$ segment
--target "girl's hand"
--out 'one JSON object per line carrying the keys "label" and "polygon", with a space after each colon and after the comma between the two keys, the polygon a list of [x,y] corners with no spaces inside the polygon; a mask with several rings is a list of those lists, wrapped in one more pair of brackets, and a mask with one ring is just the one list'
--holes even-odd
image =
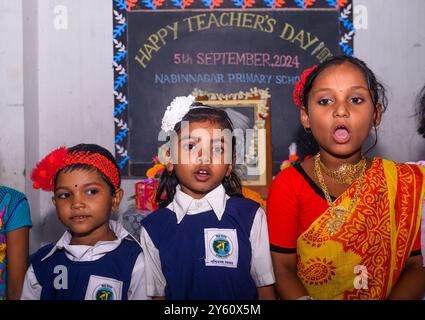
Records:
{"label": "girl's hand", "polygon": [[420,300],[424,299],[425,295],[425,269],[422,264],[422,255],[417,255],[409,257],[406,264],[404,269],[401,274],[397,282],[393,288],[388,298],[388,299],[393,300]]}
{"label": "girl's hand", "polygon": [[296,253],[283,253],[271,252],[272,257],[273,267],[276,279],[276,288],[278,292],[280,299],[285,300],[294,300],[300,297],[307,296],[309,295],[306,289],[301,281],[297,275],[297,257]]}

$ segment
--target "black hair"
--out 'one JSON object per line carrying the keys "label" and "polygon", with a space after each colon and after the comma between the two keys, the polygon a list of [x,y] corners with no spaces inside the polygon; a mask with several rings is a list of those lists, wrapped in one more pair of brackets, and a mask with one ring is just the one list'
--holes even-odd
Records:
{"label": "black hair", "polygon": [[[308,113],[308,99],[315,80],[320,73],[331,66],[340,65],[346,62],[350,63],[358,68],[363,74],[366,80],[368,86],[368,90],[375,110],[377,105],[380,104],[383,112],[387,109],[388,104],[388,100],[384,84],[379,80],[377,78],[374,73],[367,65],[364,61],[352,56],[342,55],[338,55],[329,58],[318,65],[316,69],[309,74],[306,79],[303,91],[302,90],[300,98]],[[375,138],[375,143],[364,153],[366,154],[374,147],[375,147],[378,141],[376,126],[374,124]]]}
{"label": "black hair", "polygon": [[417,130],[420,135],[425,138],[425,86],[424,86],[418,95],[417,100],[417,112],[418,126]]}
{"label": "black hair", "polygon": [[[221,125],[223,129],[228,129],[233,132],[233,124],[226,111],[203,104],[200,102],[196,102],[191,105],[191,109],[189,111],[182,119],[182,120],[175,125],[174,130],[176,133],[180,133],[182,129],[181,125],[184,120],[190,123],[197,122],[203,122],[208,121],[212,123],[217,123]],[[174,170],[171,172],[164,170],[160,179],[160,182],[158,186],[155,200],[160,207],[165,207],[173,201],[177,186],[179,183],[178,179]],[[242,187],[240,179],[233,170],[228,178],[226,176],[222,182],[226,192],[230,196],[242,196]],[[235,136],[232,136],[232,159],[234,159],[236,152],[236,140]]]}
{"label": "black hair", "polygon": [[[113,155],[106,149],[96,144],[86,144],[82,143],[74,146],[67,149],[68,153],[85,151],[91,153],[96,153],[101,155],[105,157],[112,162],[112,163],[116,168],[118,172],[119,177],[118,188],[120,187],[121,181],[120,171],[115,159]],[[55,176],[54,181],[54,185],[56,185],[56,181],[59,173],[64,172],[64,173],[71,172],[77,170],[97,171],[100,176],[108,185],[111,191],[111,195],[115,194],[116,190],[113,184],[107,176],[97,168],[91,165],[87,164],[80,164],[72,164],[65,167],[60,170]]]}

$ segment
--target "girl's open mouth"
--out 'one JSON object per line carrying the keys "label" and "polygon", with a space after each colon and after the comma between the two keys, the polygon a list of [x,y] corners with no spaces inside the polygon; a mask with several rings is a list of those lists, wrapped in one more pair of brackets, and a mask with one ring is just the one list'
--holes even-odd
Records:
{"label": "girl's open mouth", "polygon": [[88,215],[75,215],[77,216],[72,216],[71,219],[72,221],[77,222],[82,222],[86,221],[89,217]]}
{"label": "girl's open mouth", "polygon": [[203,169],[200,169],[196,171],[195,172],[194,174],[196,179],[197,180],[201,182],[207,181],[209,179],[210,175],[208,171]]}
{"label": "girl's open mouth", "polygon": [[334,141],[339,144],[343,144],[348,142],[350,139],[350,134],[348,128],[344,125],[338,125],[335,129],[333,136]]}

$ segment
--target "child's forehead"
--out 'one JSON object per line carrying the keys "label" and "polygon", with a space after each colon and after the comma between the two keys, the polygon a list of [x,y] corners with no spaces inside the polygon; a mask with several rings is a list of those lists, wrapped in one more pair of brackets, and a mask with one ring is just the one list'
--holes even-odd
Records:
{"label": "child's forehead", "polygon": [[207,121],[194,122],[190,122],[183,123],[180,131],[178,135],[180,139],[190,137],[201,137],[206,138],[219,135],[224,136],[231,135],[232,131],[226,128],[221,124],[219,122],[206,120]]}
{"label": "child's forehead", "polygon": [[334,64],[327,67],[319,73],[319,74],[316,78],[316,80],[320,78],[333,76],[332,75],[337,73],[342,74],[345,76],[360,75],[364,78],[364,73],[362,69],[358,66],[350,62],[346,61],[345,62],[338,64]]}
{"label": "child's forehead", "polygon": [[346,83],[347,82],[354,84],[363,85],[367,87],[367,81],[366,76],[362,70],[357,66],[349,62],[343,62],[345,63],[332,65],[323,70],[316,78],[314,82],[312,87],[318,87],[327,86],[332,87],[341,85],[342,82]]}
{"label": "child's forehead", "polygon": [[60,183],[85,183],[89,181],[98,182],[103,181],[100,171],[96,167],[92,166],[86,166],[82,168],[74,168],[71,166],[63,168],[57,175],[56,178],[56,186]]}
{"label": "child's forehead", "polygon": [[220,122],[213,119],[204,119],[206,120],[198,121],[193,121],[187,122],[189,121],[183,121],[182,124],[182,128],[189,128],[189,132],[197,129],[204,129],[208,130],[213,129],[224,129],[223,125]]}

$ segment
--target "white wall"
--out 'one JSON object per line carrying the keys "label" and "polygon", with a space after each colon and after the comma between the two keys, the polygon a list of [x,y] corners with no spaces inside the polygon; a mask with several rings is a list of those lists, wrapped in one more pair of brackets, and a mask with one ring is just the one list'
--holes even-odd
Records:
{"label": "white wall", "polygon": [[366,61],[372,70],[382,79],[389,89],[389,97],[390,101],[387,112],[383,115],[383,121],[378,134],[379,144],[373,153],[382,157],[396,160],[401,162],[425,159],[425,140],[416,133],[414,102],[419,91],[425,84],[425,1],[419,0],[400,1],[396,0],[354,0],[354,6],[362,5],[367,11],[368,16],[367,23],[367,29],[358,29],[354,39],[354,52],[356,56]]}
{"label": "white wall", "polygon": [[[34,227],[31,233],[31,252],[44,243],[55,240],[63,229],[57,221],[50,199],[51,195],[32,189],[29,174],[35,163],[48,152],[62,144],[69,146],[82,142],[93,142],[104,146],[114,153],[112,41],[112,0],[0,0],[0,116],[3,121],[0,127],[0,181],[27,193],[31,205]],[[425,82],[425,18],[425,0],[411,0],[403,2],[396,0],[354,0],[355,6],[364,5],[367,11],[367,29],[359,29],[355,37],[355,55],[365,60],[391,89],[391,102],[380,130],[379,145],[375,152],[382,156],[400,161],[415,160],[425,157],[425,143],[415,132],[415,123],[412,117],[414,96]],[[68,28],[57,30],[55,24],[63,27],[63,21],[54,10],[59,6],[65,6],[68,11]],[[125,198],[134,194],[133,181],[124,181]],[[122,206],[123,211],[131,202],[125,201]],[[26,180],[22,174],[25,168]]]}
{"label": "white wall", "polygon": [[22,43],[22,4],[21,0],[0,0],[0,117],[1,121],[0,126],[0,183],[8,185],[22,191],[25,189],[24,166],[24,120],[23,116],[24,112],[23,101],[23,71],[22,56],[23,52]]}
{"label": "white wall", "polygon": [[[36,162],[53,149],[61,145],[70,146],[83,142],[99,144],[114,152],[113,92],[112,45],[112,1],[98,0],[33,0],[25,2],[23,13],[24,37],[24,61],[25,147],[26,153],[25,164],[26,172],[30,173]],[[63,230],[57,219],[51,201],[51,194],[32,189],[29,174],[26,176],[26,192],[31,202],[33,223],[31,243],[33,250],[40,245],[58,238]]]}

